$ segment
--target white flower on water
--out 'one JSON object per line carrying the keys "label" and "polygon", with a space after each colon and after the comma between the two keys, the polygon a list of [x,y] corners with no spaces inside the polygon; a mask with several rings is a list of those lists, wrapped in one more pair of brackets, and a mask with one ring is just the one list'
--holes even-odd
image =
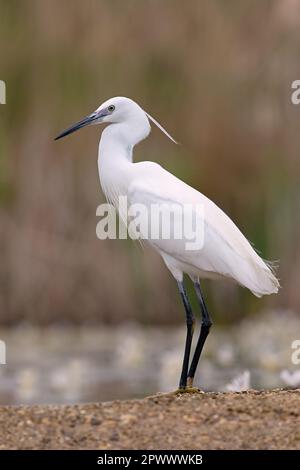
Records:
{"label": "white flower on water", "polygon": [[243,373],[235,377],[230,383],[225,386],[226,390],[233,392],[238,392],[245,391],[249,389],[250,389],[250,371],[246,369]]}
{"label": "white flower on water", "polygon": [[294,371],[295,372],[290,372],[290,371],[286,369],[281,371],[280,376],[281,379],[286,385],[294,387],[300,386],[300,370]]}

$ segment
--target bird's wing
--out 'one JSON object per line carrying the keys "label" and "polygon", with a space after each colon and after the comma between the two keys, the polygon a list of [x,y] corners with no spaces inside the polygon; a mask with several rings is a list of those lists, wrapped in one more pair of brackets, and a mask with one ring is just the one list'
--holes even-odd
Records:
{"label": "bird's wing", "polygon": [[135,164],[132,179],[128,189],[129,204],[143,204],[150,209],[151,204],[160,204],[162,215],[169,205],[176,204],[181,205],[185,204],[202,208],[204,236],[204,246],[197,251],[185,249],[185,240],[156,240],[153,244],[163,252],[202,271],[214,272],[226,277],[230,277],[251,290],[257,295],[261,295],[277,291],[279,284],[269,267],[259,256],[245,237],[229,217],[215,204],[208,198],[167,171],[157,164],[152,162],[141,162]]}

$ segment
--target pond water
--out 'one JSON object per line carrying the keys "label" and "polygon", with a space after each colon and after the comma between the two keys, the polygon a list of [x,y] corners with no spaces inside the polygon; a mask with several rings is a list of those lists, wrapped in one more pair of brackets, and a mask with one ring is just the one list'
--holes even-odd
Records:
{"label": "pond water", "polygon": [[[127,324],[116,327],[58,327],[40,328],[29,326],[21,326],[11,329],[0,329],[0,340],[5,341],[7,365],[0,365],[0,404],[21,404],[69,403],[95,401],[103,401],[143,396],[176,389],[179,378],[185,337],[185,328],[147,327],[135,324]],[[252,388],[269,388],[300,385],[300,366],[293,365],[291,359],[292,351],[291,344],[296,339],[300,339],[300,321],[298,316],[289,312],[270,312],[243,320],[239,325],[225,328],[213,326],[207,342],[196,380],[196,385],[205,390],[218,390]]]}

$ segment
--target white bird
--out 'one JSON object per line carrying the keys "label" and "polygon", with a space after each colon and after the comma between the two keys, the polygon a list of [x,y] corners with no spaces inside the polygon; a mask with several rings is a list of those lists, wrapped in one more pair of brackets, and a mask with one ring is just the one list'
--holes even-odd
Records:
{"label": "white bird", "polygon": [[[200,279],[205,278],[213,279],[228,278],[249,289],[257,297],[278,292],[279,283],[270,266],[258,255],[249,242],[233,222],[221,209],[205,196],[176,177],[154,162],[133,162],[133,147],[148,136],[151,129],[149,120],[155,123],[169,138],[175,142],[163,127],[148,114],[133,100],[123,97],[116,97],[108,100],[102,104],[91,114],[59,135],[56,140],[90,124],[110,123],[102,133],[99,145],[98,166],[101,186],[106,198],[116,206],[118,197],[127,196],[130,205],[138,203],[150,210],[153,203],[160,207],[163,218],[171,205],[191,205],[196,210],[196,206],[203,207],[203,246],[197,250],[187,250],[184,239],[148,239],[149,243],[158,251],[177,282],[186,312],[187,333],[183,363],[179,386],[179,390],[191,391],[195,373],[204,344],[212,324],[200,287]],[[192,360],[189,365],[194,323],[194,319],[183,281],[183,274],[189,275],[193,282],[202,313],[201,329]]]}

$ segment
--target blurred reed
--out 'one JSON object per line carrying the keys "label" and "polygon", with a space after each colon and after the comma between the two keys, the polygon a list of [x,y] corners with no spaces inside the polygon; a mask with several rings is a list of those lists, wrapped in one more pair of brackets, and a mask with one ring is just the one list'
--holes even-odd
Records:
{"label": "blurred reed", "polygon": [[[7,104],[0,107],[0,323],[11,324],[23,320],[45,324],[51,322],[112,322],[132,319],[148,323],[180,321],[181,315],[174,283],[159,258],[146,248],[144,255],[131,241],[98,241],[95,234],[97,205],[104,200],[99,188],[96,161],[99,130],[92,128],[56,144],[52,138],[67,125],[87,114],[108,97],[119,95],[131,96],[166,126],[182,145],[173,147],[158,131],[136,149],[136,158],[158,160],[171,171],[209,196],[233,218],[265,257],[280,259],[280,276],[283,288],[278,297],[264,300],[269,304],[299,310],[300,296],[298,281],[300,274],[300,223],[299,157],[300,143],[299,122],[300,108],[291,104],[291,81],[300,78],[299,54],[300,38],[300,10],[298,1],[191,1],[183,3],[178,0],[152,1],[80,0],[29,0],[25,2],[0,0],[0,78],[7,84]],[[247,292],[230,285],[206,283],[205,287],[214,316],[225,322],[263,307]]]}

